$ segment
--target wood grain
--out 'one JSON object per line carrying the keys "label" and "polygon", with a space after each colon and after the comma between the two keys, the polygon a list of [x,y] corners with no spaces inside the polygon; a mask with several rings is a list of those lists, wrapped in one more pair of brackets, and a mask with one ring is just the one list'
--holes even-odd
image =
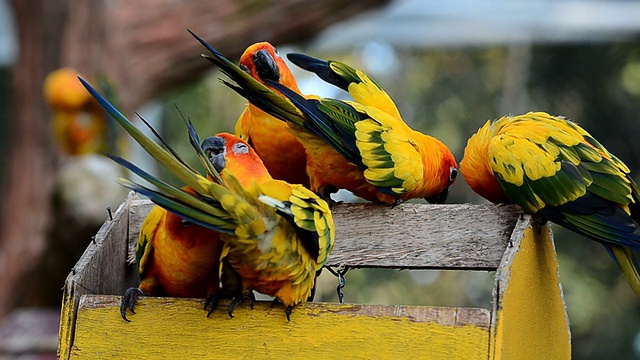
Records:
{"label": "wood grain", "polygon": [[[495,270],[500,262],[510,235],[520,214],[519,208],[511,206],[458,204],[454,205],[433,205],[412,203],[394,207],[366,204],[336,204],[332,210],[336,227],[336,243],[327,263],[328,266],[361,268],[374,267],[420,269],[456,269]],[[132,201],[129,228],[129,252],[133,254],[140,226],[153,204],[147,200]]]}
{"label": "wood grain", "polygon": [[118,313],[119,297],[109,296],[83,296],[78,312],[76,340],[71,354],[72,358],[185,358],[217,358],[232,359],[247,356],[251,358],[324,359],[424,358],[435,359],[488,359],[489,311],[485,309],[417,306],[401,306],[307,303],[294,308],[290,323],[286,320],[283,308],[278,306],[272,308],[268,302],[258,302],[252,310],[245,304],[239,306],[232,319],[227,316],[224,307],[207,318],[202,307],[202,299],[142,298],[130,323],[123,322]]}
{"label": "wood grain", "polygon": [[67,359],[73,339],[75,326],[75,315],[80,297],[85,294],[122,294],[129,286],[138,285],[133,283],[132,267],[126,265],[124,259],[127,253],[128,218],[131,196],[120,206],[113,216],[113,220],[107,220],[96,234],[95,241],[85,251],[66,279],[63,294],[59,338],[58,357]]}

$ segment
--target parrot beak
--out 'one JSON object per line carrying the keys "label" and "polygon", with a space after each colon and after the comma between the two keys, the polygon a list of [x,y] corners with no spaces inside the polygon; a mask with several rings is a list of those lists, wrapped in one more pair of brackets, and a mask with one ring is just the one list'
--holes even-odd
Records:
{"label": "parrot beak", "polygon": [[443,191],[433,197],[425,198],[426,201],[432,204],[444,204],[447,198],[449,191],[449,187],[446,187]]}
{"label": "parrot beak", "polygon": [[212,136],[207,138],[202,142],[201,147],[204,152],[208,156],[209,160],[216,170],[216,171],[220,172],[224,169],[226,164],[225,159],[225,146],[226,140],[220,137],[216,136]]}
{"label": "parrot beak", "polygon": [[280,80],[280,75],[278,66],[273,58],[269,52],[265,50],[258,50],[253,56],[253,62],[257,73],[259,77],[263,80],[271,80],[277,82]]}

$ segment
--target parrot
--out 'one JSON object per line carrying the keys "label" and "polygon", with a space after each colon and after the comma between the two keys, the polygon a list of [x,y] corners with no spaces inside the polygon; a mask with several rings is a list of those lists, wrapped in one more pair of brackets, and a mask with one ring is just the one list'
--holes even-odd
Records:
{"label": "parrot", "polygon": [[[315,288],[315,281],[333,248],[335,239],[335,227],[329,205],[322,199],[301,185],[289,183],[271,178],[263,163],[246,142],[231,134],[224,134],[205,139],[202,144],[190,121],[186,120],[190,142],[206,172],[205,177],[183,160],[166,144],[164,148],[147,137],[92,87],[85,81],[80,79],[84,86],[100,104],[152,157],[166,168],[187,187],[187,191],[160,180],[122,158],[110,156],[117,162],[131,170],[151,185],[147,186],[124,179],[120,179],[121,184],[150,198],[153,202],[186,221],[216,231],[222,243],[222,252],[218,259],[220,264],[227,264],[240,278],[241,294],[234,295],[227,312],[232,317],[233,310],[245,299],[253,301],[252,296],[254,290],[271,296],[284,305],[286,317],[289,321],[294,306],[310,299]],[[244,187],[239,178],[251,178],[250,185]],[[228,145],[237,154],[246,156],[229,156]],[[208,315],[214,310],[211,306]],[[216,305],[215,297],[211,302]]]}
{"label": "parrot", "polygon": [[222,251],[222,244],[219,233],[210,229],[193,224],[168,211],[161,207],[156,205],[151,210],[143,222],[139,235],[135,253],[138,273],[141,281],[137,288],[129,288],[124,294],[120,309],[122,318],[126,321],[130,321],[126,315],[127,308],[135,315],[134,307],[139,295],[202,298],[209,296],[219,290],[219,264],[218,260]]}
{"label": "parrot", "polygon": [[60,68],[47,75],[44,82],[43,89],[45,100],[52,110],[53,116],[52,126],[54,137],[64,154],[73,156],[97,153],[106,150],[108,138],[108,124],[106,120],[106,115],[99,105],[84,89],[77,80],[78,72],[70,68]]}
{"label": "parrot", "polygon": [[542,112],[530,112],[517,116],[505,116],[493,121],[487,121],[468,141],[460,167],[463,176],[472,190],[493,203],[514,203],[522,207],[525,212],[536,216],[543,222],[549,221],[601,243],[623,273],[633,291],[640,297],[640,206],[640,190],[632,178],[628,167],[579,125],[567,119]]}
{"label": "parrot", "polygon": [[[253,148],[264,163],[273,178],[309,187],[309,178],[306,172],[306,154],[303,146],[288,130],[288,125],[264,112],[249,102],[235,125],[235,134],[245,141]],[[281,83],[300,94],[296,81],[288,66],[280,56],[274,46],[267,42],[258,42],[248,47],[242,55],[239,61],[239,67],[258,81],[264,84],[262,78]]]}
{"label": "parrot", "polygon": [[398,110],[388,94],[364,73],[340,62],[311,59],[308,67],[332,84],[339,84],[342,89],[347,88],[355,101],[343,101],[332,99],[307,99],[282,84],[263,77],[261,78],[267,87],[227,59],[204,40],[188,30],[212,55],[202,55],[221,69],[233,82],[221,81],[262,110],[286,122],[295,136],[304,145],[307,161],[307,173],[310,179],[310,189],[326,199],[338,189],[345,189],[366,200],[387,204],[396,205],[413,198],[424,198],[431,203],[444,203],[458,172],[455,158],[449,149],[439,140],[411,129],[401,118]]}

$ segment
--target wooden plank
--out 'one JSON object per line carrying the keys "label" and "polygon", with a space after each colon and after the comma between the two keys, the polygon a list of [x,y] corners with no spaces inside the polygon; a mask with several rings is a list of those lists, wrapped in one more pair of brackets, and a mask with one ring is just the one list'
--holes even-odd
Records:
{"label": "wooden plank", "polygon": [[136,314],[131,316],[131,323],[126,323],[118,316],[119,296],[83,296],[78,313],[77,333],[71,356],[75,358],[132,358],[143,359],[208,358],[231,359],[239,358],[308,359],[312,358],[335,359],[413,358],[428,359],[488,359],[490,313],[487,309],[464,308],[309,303],[294,307],[290,323],[286,320],[283,308],[279,306],[271,308],[269,302],[258,302],[252,311],[245,303],[237,308],[231,320],[222,308],[206,319],[201,299],[142,298],[136,306]]}
{"label": "wooden plank", "polygon": [[[368,204],[336,204],[333,209],[334,219],[336,226],[336,245],[326,265],[334,267],[346,266],[358,268],[375,267],[418,269],[438,268],[443,269],[495,270],[500,263],[506,244],[520,214],[520,209],[514,206],[494,205],[490,204],[480,205],[463,204],[449,205],[436,205],[408,203],[393,207]],[[140,225],[153,205],[149,200],[133,201],[129,230],[130,256],[134,252]]]}
{"label": "wooden plank", "polygon": [[559,279],[559,271],[552,233],[548,225],[540,226],[535,223],[530,216],[526,215],[517,223],[512,236],[513,247],[507,248],[502,262],[496,273],[496,285],[494,291],[491,351],[493,359],[512,359],[516,358],[531,359],[571,359],[570,328],[562,289]]}
{"label": "wooden plank", "polygon": [[95,239],[87,248],[66,279],[63,292],[60,327],[59,331],[58,358],[68,358],[74,334],[76,310],[81,296],[85,294],[121,294],[128,287],[133,285],[133,277],[131,269],[127,269],[124,261],[127,251],[128,221],[129,206],[131,201],[130,197],[121,204],[113,216],[113,220],[107,220],[96,234]]}

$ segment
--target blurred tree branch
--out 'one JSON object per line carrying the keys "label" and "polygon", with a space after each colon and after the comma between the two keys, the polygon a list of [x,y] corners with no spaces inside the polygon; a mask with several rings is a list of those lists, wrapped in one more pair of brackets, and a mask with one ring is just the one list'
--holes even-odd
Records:
{"label": "blurred tree branch", "polygon": [[[301,0],[265,1],[203,0],[184,2],[165,0],[113,1],[99,0],[11,0],[16,21],[19,44],[19,55],[13,71],[11,140],[3,202],[0,213],[0,298],[0,317],[17,305],[29,305],[29,299],[24,298],[31,288],[45,282],[59,281],[61,287],[64,279],[51,279],[36,271],[46,249],[53,226],[65,226],[53,222],[52,195],[58,160],[51,138],[48,113],[42,102],[42,81],[47,73],[61,66],[70,66],[85,74],[103,73],[117,86],[122,109],[129,111],[164,91],[196,79],[212,66],[198,56],[204,50],[185,30],[189,28],[231,57],[239,55],[250,43],[266,40],[276,44],[306,40],[329,25],[370,8],[383,4],[389,0],[331,0],[323,1]],[[61,294],[49,294],[58,304]]]}

